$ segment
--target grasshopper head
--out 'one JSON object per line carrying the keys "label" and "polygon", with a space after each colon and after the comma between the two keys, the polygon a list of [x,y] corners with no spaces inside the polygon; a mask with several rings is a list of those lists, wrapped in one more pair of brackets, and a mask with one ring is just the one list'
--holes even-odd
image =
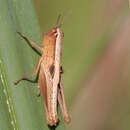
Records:
{"label": "grasshopper head", "polygon": [[44,47],[46,45],[50,45],[55,44],[57,36],[57,27],[52,28],[44,37],[43,40]]}

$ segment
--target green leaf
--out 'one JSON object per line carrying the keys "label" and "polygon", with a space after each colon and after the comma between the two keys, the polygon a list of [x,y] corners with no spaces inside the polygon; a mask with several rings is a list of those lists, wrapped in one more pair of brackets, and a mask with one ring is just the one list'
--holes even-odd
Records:
{"label": "green leaf", "polygon": [[[37,84],[29,83],[31,82],[24,81],[17,85],[17,87],[13,86],[14,81],[26,74],[32,73],[38,60],[38,56],[28,45],[21,37],[16,34],[16,30],[18,30],[34,41],[36,41],[40,46],[41,38],[38,24],[32,1],[30,0],[0,0],[0,91],[0,119],[0,129],[3,130],[45,130],[54,129],[48,127],[46,121],[46,116],[44,108],[43,99],[36,96],[37,88]],[[64,125],[61,120],[56,130],[65,130]]]}

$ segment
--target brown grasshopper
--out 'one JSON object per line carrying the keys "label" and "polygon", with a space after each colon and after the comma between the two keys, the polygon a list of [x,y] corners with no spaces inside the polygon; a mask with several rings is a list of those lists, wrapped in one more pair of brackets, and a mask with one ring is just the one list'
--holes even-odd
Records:
{"label": "brown grasshopper", "polygon": [[56,126],[59,120],[57,110],[57,103],[59,103],[63,116],[65,122],[68,123],[70,122],[70,118],[68,114],[65,101],[64,92],[61,75],[63,72],[63,70],[61,64],[62,49],[62,45],[63,33],[61,29],[61,25],[63,24],[63,20],[59,25],[57,21],[57,26],[53,28],[44,36],[42,44],[43,46],[42,48],[40,47],[34,42],[29,39],[24,35],[21,32],[17,31],[18,34],[27,41],[28,41],[31,46],[41,51],[42,53],[42,55],[33,73],[25,76],[17,80],[14,84],[16,85],[22,80],[28,79],[30,77],[37,75],[39,71],[38,81],[38,85],[40,86],[40,90],[42,94],[44,100],[46,112],[46,116],[48,125],[52,126]]}

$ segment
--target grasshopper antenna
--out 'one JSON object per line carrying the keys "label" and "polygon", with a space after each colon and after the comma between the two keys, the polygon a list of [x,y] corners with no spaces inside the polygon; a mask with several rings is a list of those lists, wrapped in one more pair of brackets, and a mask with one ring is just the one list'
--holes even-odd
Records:
{"label": "grasshopper antenna", "polygon": [[59,23],[61,15],[59,15],[57,20],[58,22],[57,23],[57,27],[61,27],[64,23],[65,20],[69,17],[72,12],[73,11],[69,11],[67,15],[64,16],[60,24],[60,21]]}
{"label": "grasshopper antenna", "polygon": [[59,14],[57,20],[56,25],[57,27],[60,22],[61,14]]}

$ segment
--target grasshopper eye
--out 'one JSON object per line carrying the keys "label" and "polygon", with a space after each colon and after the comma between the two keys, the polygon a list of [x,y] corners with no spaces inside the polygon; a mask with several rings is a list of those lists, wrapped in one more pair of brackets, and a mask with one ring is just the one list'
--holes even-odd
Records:
{"label": "grasshopper eye", "polygon": [[58,31],[56,29],[52,29],[52,33],[56,33]]}
{"label": "grasshopper eye", "polygon": [[55,28],[54,27],[51,31],[51,35],[57,36],[57,29]]}

